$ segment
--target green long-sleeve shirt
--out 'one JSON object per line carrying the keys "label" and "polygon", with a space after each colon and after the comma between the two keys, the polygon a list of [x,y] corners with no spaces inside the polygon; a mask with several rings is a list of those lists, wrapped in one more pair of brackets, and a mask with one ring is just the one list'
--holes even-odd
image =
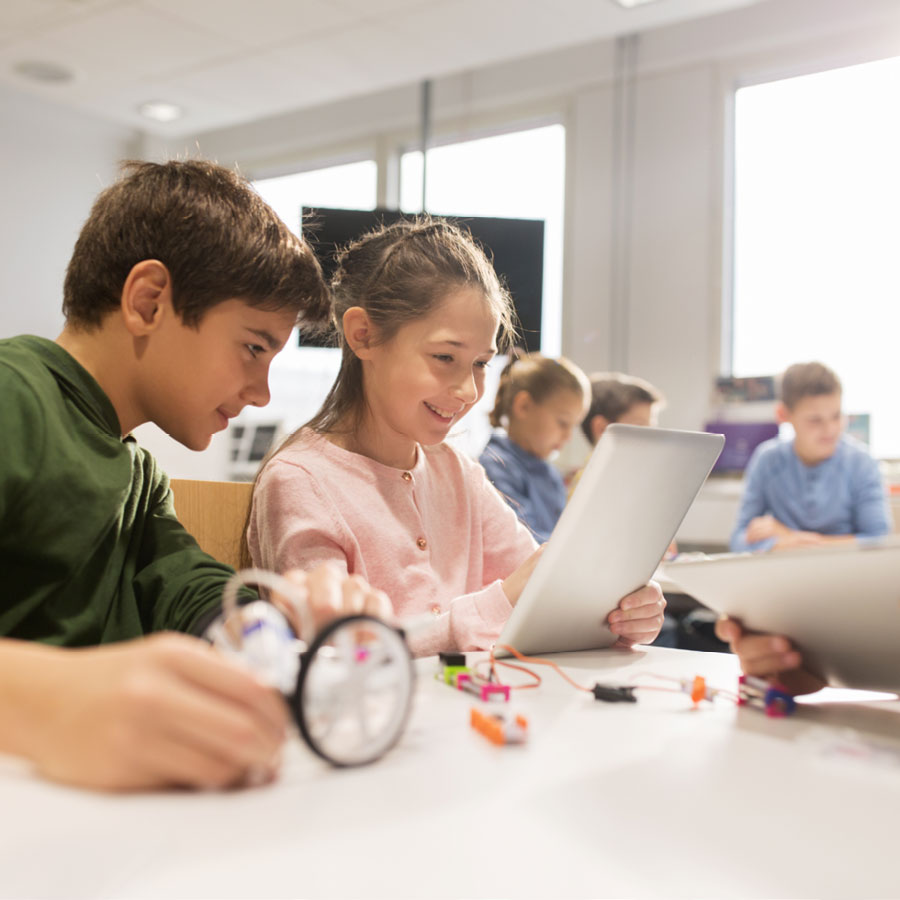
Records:
{"label": "green long-sleeve shirt", "polygon": [[168,479],[151,456],[130,437],[121,438],[117,415],[108,397],[89,373],[58,345],[42,338],[23,336],[0,341],[0,575],[4,578],[0,595],[0,635],[68,646],[83,646],[128,639],[159,630],[198,631],[220,605],[223,585],[233,571],[204,553],[175,517]]}

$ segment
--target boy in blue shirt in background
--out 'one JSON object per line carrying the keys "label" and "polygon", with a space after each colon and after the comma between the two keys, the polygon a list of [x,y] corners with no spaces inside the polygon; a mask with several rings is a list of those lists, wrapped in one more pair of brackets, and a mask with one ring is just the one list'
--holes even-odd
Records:
{"label": "boy in blue shirt in background", "polygon": [[884,486],[876,462],[862,445],[844,434],[844,421],[841,410],[842,386],[834,372],[819,362],[792,364],[781,378],[781,397],[776,414],[779,422],[791,423],[795,433],[794,440],[772,439],[761,444],[753,454],[747,467],[745,492],[730,543],[732,551],[761,551],[848,541],[860,536],[879,537],[892,531]]}

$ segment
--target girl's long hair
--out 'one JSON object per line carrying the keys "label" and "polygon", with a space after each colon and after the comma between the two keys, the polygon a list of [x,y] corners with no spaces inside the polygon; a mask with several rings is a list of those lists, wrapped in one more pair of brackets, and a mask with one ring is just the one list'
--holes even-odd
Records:
{"label": "girl's long hair", "polygon": [[[304,319],[304,326],[324,328],[330,324],[336,329],[342,356],[339,372],[319,411],[266,455],[254,482],[254,488],[267,462],[308,428],[319,434],[353,433],[361,424],[366,408],[362,363],[349,346],[342,329],[343,314],[353,306],[364,309],[375,328],[376,338],[381,344],[390,341],[402,327],[432,313],[451,292],[468,287],[479,291],[498,322],[498,347],[503,353],[511,346],[516,334],[516,318],[510,295],[500,281],[488,257],[466,230],[446,220],[421,217],[374,230],[340,250],[331,284],[331,304],[328,319]],[[251,564],[247,538],[251,512],[249,508],[241,546],[241,565]]]}

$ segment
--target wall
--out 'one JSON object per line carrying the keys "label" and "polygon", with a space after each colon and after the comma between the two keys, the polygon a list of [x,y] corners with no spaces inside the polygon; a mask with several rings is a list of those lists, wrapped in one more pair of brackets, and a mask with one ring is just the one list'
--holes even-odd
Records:
{"label": "wall", "polygon": [[[729,102],[736,85],[900,54],[900,4],[893,0],[767,0],[729,13],[646,33],[637,40],[632,137],[628,159],[631,181],[624,208],[612,132],[616,117],[616,44],[604,41],[437,80],[432,94],[437,137],[463,137],[491,129],[559,120],[568,128],[566,246],[562,349],[588,370],[622,367],[647,377],[663,389],[670,400],[661,425],[698,428],[706,416],[709,386],[722,365],[722,301],[728,287]],[[152,159],[199,151],[226,164],[237,162],[250,175],[274,174],[302,165],[369,155],[384,161],[399,141],[414,142],[418,132],[419,90],[413,85],[253,123],[165,142],[144,136],[137,150],[130,147],[130,134],[107,124],[0,91],[0,117],[4,130],[0,183],[3,199],[0,335],[31,331],[53,337],[58,331],[61,281],[71,244],[97,190],[113,176],[115,159],[135,152]],[[210,455],[189,453],[148,427],[141,436],[175,475],[221,477],[225,449],[218,438]]]}
{"label": "wall", "polygon": [[0,88],[0,120],[4,132],[0,148],[0,195],[4,212],[0,219],[0,245],[3,249],[3,264],[0,268],[0,338],[28,332],[55,339],[62,327],[61,301],[63,277],[74,242],[97,192],[115,178],[117,161],[138,152],[134,133],[106,122]]}
{"label": "wall", "polygon": [[[432,94],[437,136],[463,136],[509,124],[562,119],[568,128],[566,251],[562,350],[588,370],[623,368],[645,376],[662,388],[670,401],[660,423],[676,427],[700,428],[706,416],[711,382],[723,364],[721,341],[723,296],[727,294],[728,190],[728,120],[730,99],[735,85],[900,53],[900,5],[894,0],[770,0],[743,9],[642,34],[637,43],[628,205],[621,216],[616,207],[616,166],[613,131],[616,118],[615,43],[601,42],[437,80]],[[202,152],[250,172],[269,173],[329,156],[379,155],[397,139],[416,140],[419,99],[415,85],[241,126],[189,137],[181,147],[147,142],[147,155],[186,150],[198,143]]]}
{"label": "wall", "polygon": [[[0,338],[29,332],[54,340],[64,326],[61,308],[64,273],[75,241],[97,193],[116,178],[119,161],[140,154],[137,133],[92,117],[0,88],[0,119],[3,123],[3,139],[0,148],[0,194],[3,198],[3,214],[0,218],[0,245],[3,249],[3,264],[0,268]],[[165,468],[182,477],[223,477],[227,444],[221,435],[205,455],[190,452],[148,424],[137,430],[138,440],[156,454]]]}

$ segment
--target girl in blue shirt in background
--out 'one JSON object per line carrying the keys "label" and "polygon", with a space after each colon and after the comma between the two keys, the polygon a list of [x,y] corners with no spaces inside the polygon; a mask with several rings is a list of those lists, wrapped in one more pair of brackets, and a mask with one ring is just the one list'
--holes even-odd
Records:
{"label": "girl in blue shirt in background", "polygon": [[590,385],[583,372],[566,358],[552,359],[533,352],[512,360],[502,373],[490,422],[496,428],[504,428],[506,432],[492,435],[480,459],[491,481],[505,497],[520,518],[531,530],[539,543],[547,540],[561,514],[566,501],[566,488],[558,471],[548,462],[568,441],[584,417],[590,397]]}

